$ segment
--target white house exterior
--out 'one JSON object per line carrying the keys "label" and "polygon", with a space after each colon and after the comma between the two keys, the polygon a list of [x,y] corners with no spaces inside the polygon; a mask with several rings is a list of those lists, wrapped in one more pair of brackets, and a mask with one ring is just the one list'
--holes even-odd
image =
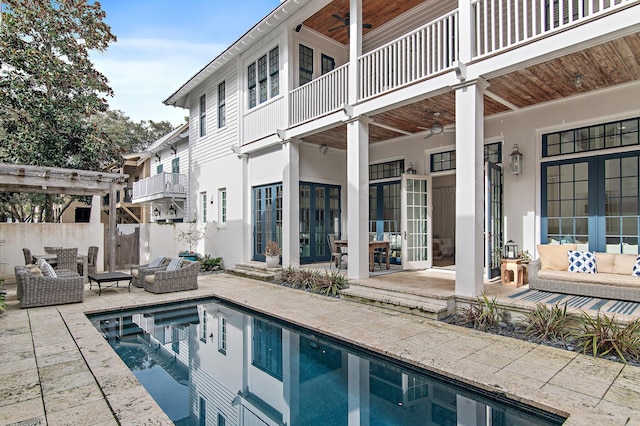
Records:
{"label": "white house exterior", "polygon": [[[637,253],[639,236],[640,118],[640,1],[620,0],[333,0],[286,0],[171,95],[164,103],[190,110],[189,202],[207,230],[205,252],[224,257],[227,267],[241,261],[262,260],[263,245],[270,240],[281,242],[283,266],[330,258],[325,235],[335,233],[348,241],[348,277],[354,279],[368,277],[368,234],[391,241],[393,258],[408,269],[432,267],[434,237],[454,241],[457,295],[477,296],[483,289],[483,277],[496,270],[502,245],[510,239],[535,256],[536,243],[573,241],[590,250]],[[512,175],[508,159],[516,143],[522,155],[521,172]]]}

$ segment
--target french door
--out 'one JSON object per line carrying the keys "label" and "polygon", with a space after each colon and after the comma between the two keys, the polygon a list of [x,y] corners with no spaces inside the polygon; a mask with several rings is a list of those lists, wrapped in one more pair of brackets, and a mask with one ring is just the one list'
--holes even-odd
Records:
{"label": "french door", "polygon": [[332,234],[339,236],[340,228],[340,186],[300,182],[300,192],[300,261],[305,263],[330,259],[330,251],[328,246],[327,235]]}
{"label": "french door", "polygon": [[502,186],[503,180],[502,168],[494,163],[487,162],[484,169],[485,179],[485,239],[486,243],[485,250],[485,262],[486,278],[491,279],[500,275],[503,241],[503,213],[503,190]]}
{"label": "french door", "polygon": [[402,263],[403,269],[419,269],[432,267],[432,183],[430,177],[412,174],[402,174],[402,185],[401,208],[403,213],[401,229],[402,243]]}
{"label": "french door", "polygon": [[268,241],[276,241],[281,248],[282,246],[282,207],[283,187],[281,183],[253,188],[253,260],[260,261],[265,261],[264,251]]}

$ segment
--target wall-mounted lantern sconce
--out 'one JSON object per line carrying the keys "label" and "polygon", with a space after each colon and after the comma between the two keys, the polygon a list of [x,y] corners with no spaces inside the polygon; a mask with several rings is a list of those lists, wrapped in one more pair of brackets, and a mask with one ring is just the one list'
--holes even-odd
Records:
{"label": "wall-mounted lantern sconce", "polygon": [[159,211],[158,207],[155,207],[153,211],[153,213],[155,217],[159,217],[160,215],[160,209]]}
{"label": "wall-mounted lantern sconce", "polygon": [[175,216],[176,214],[176,210],[174,206],[173,205],[169,207],[168,212],[170,216]]}
{"label": "wall-mounted lantern sconce", "polygon": [[158,153],[156,153],[155,156],[157,162],[160,162],[161,158],[160,154]]}
{"label": "wall-mounted lantern sconce", "polygon": [[326,155],[328,151],[328,148],[326,144],[324,144],[320,146],[319,151],[321,154],[322,155]]}
{"label": "wall-mounted lantern sconce", "polygon": [[171,146],[171,150],[174,156],[177,154],[177,148],[175,146]]}
{"label": "wall-mounted lantern sconce", "polygon": [[517,144],[514,144],[512,152],[510,155],[510,170],[512,174],[517,175],[521,174],[522,168],[522,159],[523,155],[520,152]]}
{"label": "wall-mounted lantern sconce", "polygon": [[294,29],[295,32],[300,32],[302,28],[303,24],[298,24]]}
{"label": "wall-mounted lantern sconce", "polygon": [[412,162],[410,162],[409,165],[408,169],[406,171],[407,174],[415,174],[417,173],[416,169],[413,168]]}

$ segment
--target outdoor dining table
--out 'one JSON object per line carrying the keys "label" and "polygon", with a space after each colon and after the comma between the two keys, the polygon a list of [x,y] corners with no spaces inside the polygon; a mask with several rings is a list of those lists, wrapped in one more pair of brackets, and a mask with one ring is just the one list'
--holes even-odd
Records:
{"label": "outdoor dining table", "polygon": [[[57,254],[33,254],[32,257],[37,260],[38,259],[42,259],[46,261],[53,266],[57,264]],[[88,256],[84,254],[77,254],[77,260],[81,261],[83,266],[83,273],[84,283],[88,282]]]}
{"label": "outdoor dining table", "polygon": [[[369,268],[370,272],[374,272],[374,259],[375,253],[377,249],[383,249],[385,254],[386,264],[386,270],[390,269],[390,257],[389,255],[390,245],[388,241],[369,241]],[[348,247],[348,240],[335,240],[335,243],[338,249],[342,247]]]}

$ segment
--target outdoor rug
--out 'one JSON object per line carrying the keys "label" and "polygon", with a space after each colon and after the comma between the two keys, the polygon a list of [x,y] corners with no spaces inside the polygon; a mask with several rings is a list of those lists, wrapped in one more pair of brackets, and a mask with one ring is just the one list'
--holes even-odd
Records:
{"label": "outdoor rug", "polygon": [[587,310],[597,310],[619,314],[631,315],[635,314],[640,316],[640,310],[638,310],[640,303],[634,302],[595,298],[586,296],[579,296],[555,293],[528,289],[521,292],[508,296],[511,298],[528,301],[536,303],[555,304],[563,305],[566,304],[570,307]]}

